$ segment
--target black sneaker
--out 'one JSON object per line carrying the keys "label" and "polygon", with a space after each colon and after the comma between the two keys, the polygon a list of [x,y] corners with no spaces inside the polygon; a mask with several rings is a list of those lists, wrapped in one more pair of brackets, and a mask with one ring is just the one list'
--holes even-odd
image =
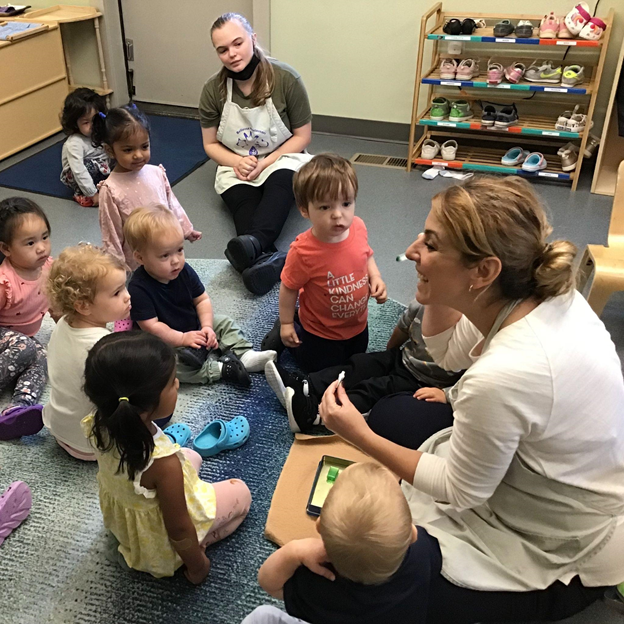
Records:
{"label": "black sneaker", "polygon": [[284,266],[286,259],[286,252],[279,252],[271,253],[266,253],[259,256],[254,264],[242,272],[243,281],[246,288],[255,295],[263,295],[269,292],[280,279],[281,272]]}
{"label": "black sneaker", "polygon": [[[318,401],[312,397],[307,395],[304,391],[297,391],[291,387],[287,387],[285,393],[285,400],[289,423],[290,428],[292,432],[311,433],[315,425],[320,424],[320,418],[318,414]],[[307,390],[307,381],[305,385]]]}
{"label": "black sneaker", "polygon": [[262,253],[262,249],[259,241],[253,235],[240,235],[230,240],[224,253],[227,259],[237,271],[242,273],[243,271],[254,264]]}
{"label": "black sneaker", "polygon": [[233,352],[228,352],[220,357],[218,361],[222,363],[221,379],[237,383],[245,387],[249,387],[251,384],[251,379],[249,374],[240,360]]}
{"label": "black sneaker", "polygon": [[276,352],[279,356],[285,348],[280,335],[281,324],[278,316],[271,330],[266,334],[261,343],[261,351],[272,350]]}

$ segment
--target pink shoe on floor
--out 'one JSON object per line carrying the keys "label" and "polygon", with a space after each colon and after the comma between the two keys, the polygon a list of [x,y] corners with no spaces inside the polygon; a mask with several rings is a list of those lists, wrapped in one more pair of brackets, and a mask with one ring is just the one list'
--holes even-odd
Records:
{"label": "pink shoe on floor", "polygon": [[114,332],[123,332],[132,330],[133,326],[133,323],[131,319],[125,319],[123,320],[119,320],[114,322]]}
{"label": "pink shoe on floor", "polygon": [[0,496],[0,546],[8,535],[24,521],[29,514],[32,504],[32,497],[30,489],[26,483],[22,481],[15,481]]}
{"label": "pink shoe on floor", "polygon": [[4,411],[0,416],[0,440],[9,440],[19,438],[23,436],[33,435],[37,433],[43,428],[42,413],[43,406],[38,404],[31,406],[15,406]]}

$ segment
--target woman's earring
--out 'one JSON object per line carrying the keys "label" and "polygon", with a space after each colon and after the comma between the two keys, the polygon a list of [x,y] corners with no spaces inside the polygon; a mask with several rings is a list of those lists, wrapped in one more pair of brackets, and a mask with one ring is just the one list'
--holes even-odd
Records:
{"label": "woman's earring", "polygon": [[473,290],[473,284],[471,284],[469,288],[469,292],[472,292]]}

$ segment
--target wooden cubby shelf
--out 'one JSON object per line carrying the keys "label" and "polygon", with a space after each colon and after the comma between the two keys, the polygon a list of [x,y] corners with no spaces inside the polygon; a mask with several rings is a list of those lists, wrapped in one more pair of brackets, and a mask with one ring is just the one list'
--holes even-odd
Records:
{"label": "wooden cubby shelf", "polygon": [[[583,154],[588,139],[613,24],[613,8],[603,19],[608,26],[601,40],[523,38],[494,36],[493,27],[499,20],[508,19],[513,23],[529,19],[538,30],[542,15],[519,14],[515,15],[446,12],[439,1],[422,16],[416,68],[407,171],[414,165],[436,165],[459,169],[512,174],[535,178],[546,178],[570,183],[575,191],[584,159],[580,156],[573,171],[562,172],[557,149],[570,141],[577,141],[579,153]],[[550,60],[554,66],[583,65],[586,77],[582,83],[572,86],[522,80],[516,85],[503,80],[500,84],[487,84],[487,58],[506,67],[513,62],[522,62],[528,67],[533,61]],[[528,172],[516,167],[502,166],[501,159],[506,150],[500,144],[512,144],[518,140],[525,150],[543,152],[549,165],[541,172]],[[468,100],[475,116],[464,121],[430,119],[431,102],[437,97],[445,97],[450,100]],[[481,122],[481,107],[487,103],[501,106],[513,104],[517,106],[519,120],[508,128],[484,127]],[[469,80],[441,79],[439,67],[443,58],[463,59],[472,58],[480,61],[480,73]],[[456,160],[449,162],[439,159],[429,160],[421,157],[422,144],[434,135],[441,135],[442,140],[455,139],[459,145]],[[450,35],[443,32],[444,23],[451,18],[483,19],[487,24],[470,35]],[[555,126],[558,116],[573,109],[577,104],[586,118],[585,130],[578,132],[557,130]],[[448,42],[462,42],[463,48],[456,54],[447,50]],[[417,139],[416,128],[423,130]]]}

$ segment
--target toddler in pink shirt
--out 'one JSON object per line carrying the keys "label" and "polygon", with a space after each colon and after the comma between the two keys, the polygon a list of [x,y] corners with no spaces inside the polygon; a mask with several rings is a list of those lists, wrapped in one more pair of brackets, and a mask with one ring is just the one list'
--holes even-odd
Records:
{"label": "toddler in pink shirt", "polygon": [[116,165],[109,177],[99,188],[99,216],[103,247],[109,252],[125,262],[127,270],[134,271],[138,265],[123,236],[123,223],[136,208],[158,204],[166,206],[174,213],[182,228],[185,239],[193,242],[201,239],[202,233],[194,229],[186,213],[175,196],[162,166],[149,165],[150,149],[149,120],[135,105],[131,104],[109,110],[108,114],[99,113],[93,118],[91,134],[95,145],[103,145],[109,157],[116,161]]}
{"label": "toddler in pink shirt", "polygon": [[41,327],[42,320],[48,310],[48,303],[43,287],[45,276],[51,263],[50,226],[46,215],[37,204],[25,198],[15,197],[0,201],[0,251],[6,256],[0,267],[0,391],[16,381],[11,403],[0,413],[0,440],[6,440],[36,433],[42,428],[42,407],[38,402],[46,383],[46,356],[44,348],[34,337]]}

